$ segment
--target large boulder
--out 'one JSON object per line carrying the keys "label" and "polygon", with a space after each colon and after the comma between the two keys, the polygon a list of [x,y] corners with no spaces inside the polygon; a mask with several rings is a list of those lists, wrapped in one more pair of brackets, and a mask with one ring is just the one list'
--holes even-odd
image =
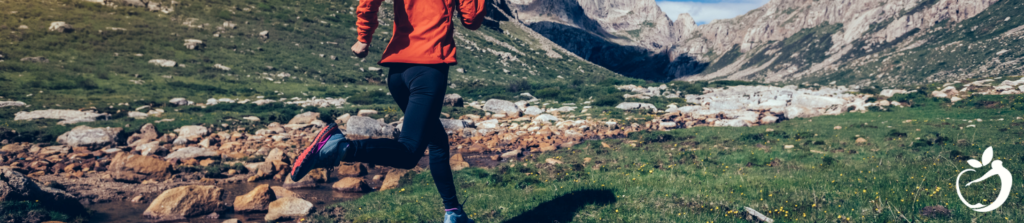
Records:
{"label": "large boulder", "polygon": [[484,104],[483,109],[488,112],[491,112],[495,114],[505,114],[511,116],[518,116],[520,110],[513,102],[505,100],[495,99],[490,99]]}
{"label": "large boulder", "polygon": [[215,212],[220,208],[221,204],[222,189],[218,187],[210,185],[190,185],[178,187],[165,191],[152,201],[143,214],[145,217],[159,221],[169,221],[184,220],[189,217],[205,215]]}
{"label": "large boulder", "polygon": [[117,143],[118,135],[122,132],[122,128],[112,128],[108,127],[100,128],[95,128],[87,126],[78,126],[56,138],[58,143],[69,146],[82,146],[96,148],[113,145]]}
{"label": "large boulder", "polygon": [[153,179],[162,180],[171,175],[172,168],[170,163],[159,157],[154,155],[139,155],[130,153],[120,152],[113,157],[107,168],[109,172],[115,172],[122,171],[140,174],[144,175],[148,178]]}
{"label": "large boulder", "polygon": [[398,136],[399,132],[395,127],[374,119],[368,117],[356,116],[352,116],[346,123],[346,135],[356,136],[356,138],[394,138]]}
{"label": "large boulder", "polygon": [[314,206],[311,202],[295,197],[283,197],[274,201],[269,204],[269,211],[265,218],[266,221],[276,221],[288,219],[296,219],[301,218],[307,215]]}
{"label": "large boulder", "polygon": [[253,212],[266,211],[268,210],[268,206],[272,201],[277,199],[273,191],[268,184],[263,184],[258,186],[248,193],[243,195],[237,196],[234,200],[233,205],[235,212]]}
{"label": "large boulder", "polygon": [[40,204],[48,209],[57,211],[72,216],[79,216],[85,214],[86,210],[75,196],[62,190],[44,186],[38,184],[29,178],[9,167],[0,167],[0,201],[4,202],[23,201],[31,201],[35,203]]}
{"label": "large boulder", "polygon": [[215,150],[198,147],[185,147],[187,148],[182,148],[175,151],[167,155],[165,158],[169,160],[173,159],[186,160],[196,158],[214,157],[218,157],[221,155]]}
{"label": "large boulder", "polygon": [[58,119],[63,120],[57,123],[61,125],[74,124],[82,122],[94,122],[98,117],[110,116],[105,113],[97,113],[93,111],[64,110],[58,109],[47,109],[45,110],[37,110],[29,112],[21,111],[16,113],[14,119],[15,121],[22,120],[45,119]]}
{"label": "large boulder", "polygon": [[458,94],[445,94],[443,102],[444,106],[461,107],[463,107],[463,102],[464,104],[462,97]]}

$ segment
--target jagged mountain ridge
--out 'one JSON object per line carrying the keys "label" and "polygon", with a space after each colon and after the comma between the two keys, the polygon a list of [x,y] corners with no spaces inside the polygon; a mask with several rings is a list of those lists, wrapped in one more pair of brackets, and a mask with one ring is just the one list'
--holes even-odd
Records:
{"label": "jagged mountain ridge", "polygon": [[[683,80],[733,79],[772,82],[839,82],[864,85],[875,84],[887,85],[906,84],[903,79],[912,78],[916,84],[957,78],[1002,75],[1020,70],[1006,61],[985,65],[991,58],[949,58],[950,63],[936,62],[932,64],[912,58],[880,62],[879,58],[904,57],[908,54],[930,54],[945,51],[944,44],[955,42],[968,48],[974,54],[993,54],[1001,51],[994,46],[1011,44],[1004,38],[977,39],[965,33],[974,33],[975,27],[962,28],[962,23],[970,23],[991,31],[1013,36],[1021,22],[1012,18],[1021,2],[989,0],[976,1],[956,0],[843,1],[773,0],[764,6],[732,19],[718,20],[698,26],[689,15],[683,14],[675,21],[670,21],[652,0],[635,1],[561,0],[510,0],[499,3],[507,5],[515,18],[556,43],[586,59],[628,76],[657,80],[678,79]],[[894,67],[907,67],[911,70],[929,70],[929,74],[911,72],[901,68],[894,71]],[[914,66],[892,62],[905,60],[918,61]],[[996,56],[1015,58],[1013,53],[1003,52]],[[956,66],[942,67],[958,60]]]}

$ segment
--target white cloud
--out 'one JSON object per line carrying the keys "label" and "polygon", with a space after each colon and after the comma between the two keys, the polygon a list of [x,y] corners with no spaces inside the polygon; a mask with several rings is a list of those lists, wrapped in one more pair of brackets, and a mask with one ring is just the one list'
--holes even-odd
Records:
{"label": "white cloud", "polygon": [[673,21],[677,19],[678,15],[682,13],[689,13],[698,24],[708,23],[717,19],[724,19],[733,18],[746,13],[751,10],[755,9],[769,2],[769,0],[724,0],[716,2],[702,2],[691,0],[683,1],[655,1],[662,11],[666,13]]}

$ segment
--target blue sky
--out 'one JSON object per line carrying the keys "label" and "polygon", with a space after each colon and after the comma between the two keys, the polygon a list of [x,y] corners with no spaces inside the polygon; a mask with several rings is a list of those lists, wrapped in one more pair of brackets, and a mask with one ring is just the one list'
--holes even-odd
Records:
{"label": "blue sky", "polygon": [[716,19],[723,19],[732,18],[744,14],[749,11],[757,8],[769,2],[769,0],[657,0],[656,2],[663,11],[674,21],[680,13],[689,13],[698,24],[704,24],[712,21]]}

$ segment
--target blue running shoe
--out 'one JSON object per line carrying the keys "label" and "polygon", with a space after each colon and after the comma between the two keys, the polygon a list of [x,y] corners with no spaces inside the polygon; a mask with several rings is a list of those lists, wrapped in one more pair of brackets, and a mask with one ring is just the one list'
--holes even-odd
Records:
{"label": "blue running shoe", "polygon": [[463,211],[461,207],[457,208],[449,209],[444,210],[446,211],[444,217],[444,223],[475,223],[475,221],[471,219],[469,219],[467,214]]}
{"label": "blue running shoe", "polygon": [[[293,168],[289,176],[293,181],[297,182],[305,176],[310,171],[316,168],[333,166],[339,164],[333,161],[339,160],[343,157],[338,156],[338,152],[345,154],[344,152],[348,147],[350,141],[341,133],[336,124],[332,123],[324,127],[318,134],[311,143],[299,156],[294,163]],[[321,162],[323,161],[331,161],[329,162]]]}

